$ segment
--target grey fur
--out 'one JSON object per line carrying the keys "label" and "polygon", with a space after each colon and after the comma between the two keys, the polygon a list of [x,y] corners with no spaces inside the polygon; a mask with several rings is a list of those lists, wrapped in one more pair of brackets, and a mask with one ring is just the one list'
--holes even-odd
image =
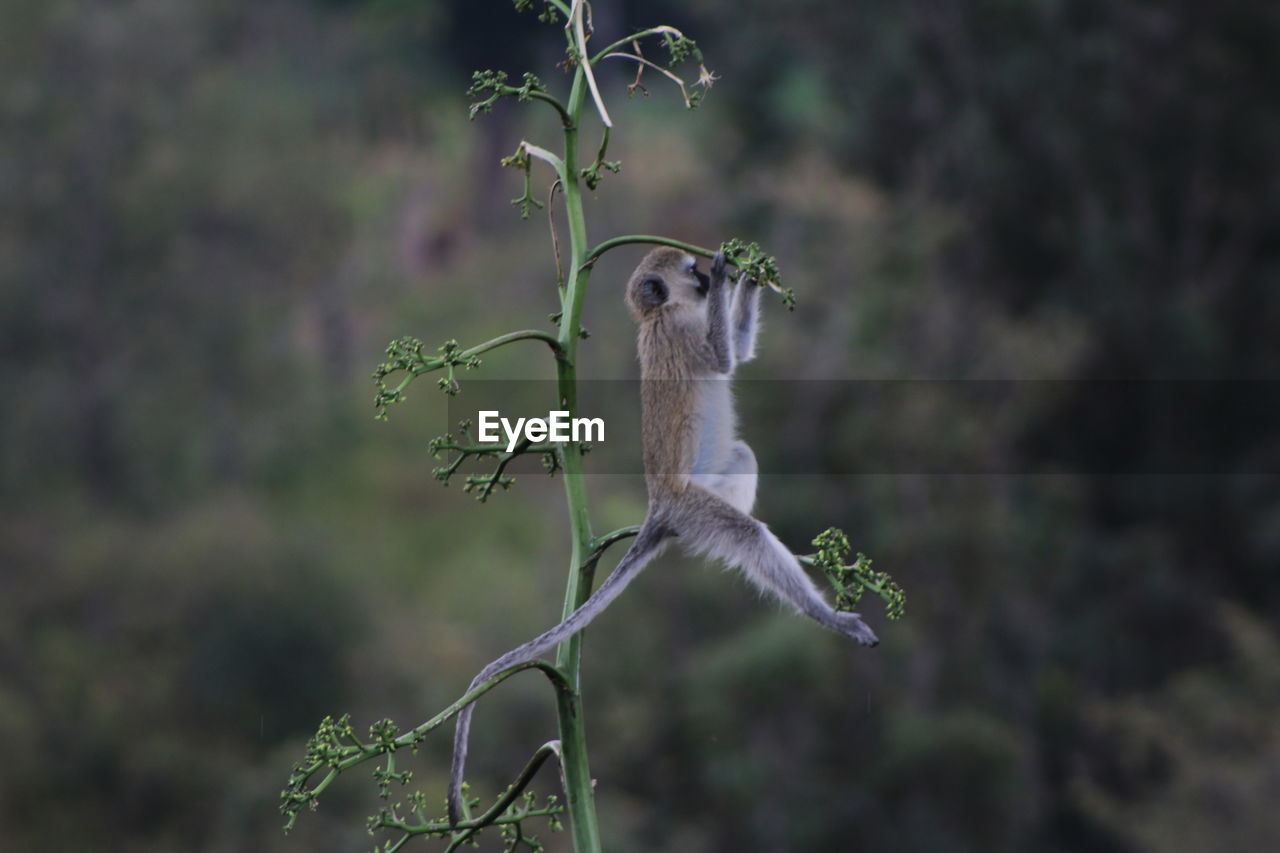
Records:
{"label": "grey fur", "polygon": [[734,289],[733,308],[733,347],[735,363],[741,363],[755,359],[755,343],[759,326],[758,316],[761,288],[746,280],[745,276],[741,276]]}
{"label": "grey fur", "polygon": [[722,253],[718,253],[712,266],[706,301],[707,325],[707,339],[713,354],[716,371],[721,374],[727,375],[731,374],[734,366],[728,317],[729,305],[724,293],[725,273],[725,259]]}

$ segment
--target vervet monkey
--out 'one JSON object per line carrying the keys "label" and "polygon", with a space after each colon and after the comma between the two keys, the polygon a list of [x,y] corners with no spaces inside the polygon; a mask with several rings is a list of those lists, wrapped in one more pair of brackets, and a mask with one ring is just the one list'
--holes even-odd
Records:
{"label": "vervet monkey", "polygon": [[[719,559],[740,570],[757,586],[815,621],[864,645],[875,646],[879,640],[856,613],[834,611],[791,553],[764,524],[750,516],[756,498],[758,467],[752,450],[736,437],[736,417],[728,380],[737,364],[754,358],[761,288],[741,278],[727,295],[724,254],[715,255],[709,276],[699,271],[692,255],[670,247],[652,249],[632,274],[626,289],[626,303],[639,327],[638,350],[641,372],[643,462],[649,499],[647,515],[634,541],[613,572],[579,609],[551,630],[494,660],[475,677],[470,690],[510,668],[538,657],[588,625],[675,538],[691,554]],[[449,822],[456,825],[461,815],[461,791],[473,705],[458,716],[448,800]]]}

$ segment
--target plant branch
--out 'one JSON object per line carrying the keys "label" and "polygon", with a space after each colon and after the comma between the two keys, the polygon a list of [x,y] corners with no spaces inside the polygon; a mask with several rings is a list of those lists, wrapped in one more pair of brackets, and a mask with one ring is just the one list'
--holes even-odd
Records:
{"label": "plant branch", "polygon": [[[457,394],[458,387],[453,375],[455,367],[460,366],[469,369],[481,366],[479,355],[520,340],[540,340],[550,347],[558,362],[565,362],[569,356],[559,338],[541,330],[521,330],[500,336],[466,350],[459,350],[457,342],[452,340],[437,348],[440,355],[426,356],[423,352],[423,343],[415,338],[405,337],[392,342],[387,348],[386,353],[390,360],[379,365],[373,375],[378,391],[375,397],[376,419],[386,419],[388,406],[404,401],[404,391],[412,381],[421,375],[442,369],[448,369],[448,375],[439,382],[446,394]],[[394,388],[387,388],[386,377],[398,372],[407,374]]]}
{"label": "plant branch", "polygon": [[576,42],[576,47],[579,63],[602,123],[607,128],[612,127],[612,122],[599,91],[592,68],[592,64],[589,58],[586,45],[587,39],[584,29],[584,10],[587,4],[585,0],[574,0],[570,22]]}
{"label": "plant branch", "polygon": [[[724,252],[728,263],[736,268],[749,279],[780,294],[788,308],[794,309],[795,299],[792,289],[782,286],[775,258],[763,253],[757,244],[731,239],[720,246],[718,251]],[[606,241],[598,245],[587,254],[584,266],[591,267],[606,252],[620,246],[632,244],[645,244],[669,246],[703,257],[711,257],[716,253],[706,248],[656,235],[623,235]]]}
{"label": "plant branch", "polygon": [[584,263],[586,267],[592,266],[604,254],[608,251],[623,245],[642,244],[662,245],[677,248],[699,256],[710,258],[714,256],[715,251],[691,244],[665,237],[653,235],[624,235],[604,241],[587,253]]}
{"label": "plant branch", "polygon": [[601,59],[615,58],[631,60],[656,71],[674,82],[679,88],[686,107],[691,108],[695,105],[686,87],[686,83],[681,77],[670,71],[637,54],[616,51],[604,55]]}
{"label": "plant branch", "polygon": [[640,526],[629,526],[612,532],[592,542],[592,549],[582,568],[583,583],[589,589],[593,586],[595,573],[599,560],[610,546],[621,540],[637,535],[639,531]]}
{"label": "plant branch", "polygon": [[561,158],[549,151],[527,141],[520,142],[520,148],[530,155],[549,164],[554,168],[561,180],[564,180],[565,165]]}
{"label": "plant branch", "polygon": [[852,564],[845,563],[852,548],[846,535],[840,528],[831,527],[819,534],[811,543],[819,548],[817,554],[797,557],[801,563],[821,569],[832,585],[836,594],[835,610],[849,611],[858,604],[865,592],[869,591],[885,600],[887,618],[893,620],[900,619],[905,611],[906,597],[902,587],[887,573],[872,569],[872,560],[859,552]]}
{"label": "plant branch", "polygon": [[588,189],[594,192],[601,181],[601,169],[617,174],[621,168],[621,161],[609,161],[604,159],[608,148],[610,129],[605,127],[602,133],[601,142],[595,160],[587,167],[581,170],[581,175]]}
{"label": "plant branch", "polygon": [[557,288],[560,293],[562,303],[565,283],[565,278],[562,264],[559,239],[555,221],[553,201],[557,190],[562,187],[562,181],[558,178],[549,187],[546,206],[556,268],[557,280]]}
{"label": "plant branch", "polygon": [[[287,786],[281,793],[281,812],[287,819],[284,829],[290,830],[303,806],[315,804],[320,796],[340,773],[371,759],[405,748],[416,750],[429,733],[454,717],[464,708],[508,678],[526,669],[538,669],[551,682],[558,696],[572,692],[572,686],[559,668],[545,661],[535,660],[516,665],[477,686],[433,717],[405,733],[393,736],[394,726],[387,720],[371,726],[371,742],[363,742],[354,735],[347,716],[337,721],[327,717],[308,744],[307,760],[295,767]],[[317,772],[327,767],[328,771],[321,781],[309,787],[308,783]]]}
{"label": "plant branch", "polygon": [[553,740],[540,747],[508,788],[489,809],[477,818],[459,824],[459,828],[466,830],[452,841],[446,852],[453,850],[470,839],[479,830],[496,822],[502,814],[520,795],[546,760],[554,754],[559,760],[561,752],[559,740]]}
{"label": "plant branch", "polygon": [[[559,115],[563,125],[568,126],[572,120],[564,105],[560,103],[558,99],[546,92],[535,90],[527,92],[527,97],[547,103],[553,107]],[[503,86],[501,90],[503,95],[512,96],[519,96],[522,92],[520,88],[509,86]]]}
{"label": "plant branch", "polygon": [[[461,445],[442,443],[436,447],[442,451],[454,451],[479,456],[496,457],[505,453],[500,445],[488,445],[484,444],[470,445]],[[519,445],[510,453],[517,454],[526,454],[554,452],[558,445],[553,443],[541,443],[537,444],[529,444],[521,449]]]}
{"label": "plant branch", "polygon": [[511,676],[528,669],[538,669],[559,693],[572,689],[564,673],[557,666],[542,660],[535,660],[516,665],[497,674],[492,678],[471,690],[430,720],[398,738],[396,742],[397,746],[408,746],[421,740],[421,736],[454,716],[464,708]]}
{"label": "plant branch", "polygon": [[[558,338],[550,333],[540,330],[521,330],[505,334],[457,353],[457,360],[469,359],[514,342],[522,340],[537,340],[546,343],[559,361],[565,359],[565,352]],[[417,376],[442,368],[450,363],[450,359],[445,356],[426,358],[419,366],[412,368],[410,372]]]}
{"label": "plant branch", "polygon": [[531,443],[527,438],[523,438],[511,452],[502,452],[493,471],[486,475],[469,475],[463,485],[463,491],[469,493],[478,489],[477,500],[482,503],[486,502],[496,487],[501,487],[506,491],[514,482],[514,478],[503,476],[505,469],[514,459],[528,451]]}
{"label": "plant branch", "polygon": [[593,540],[593,550],[589,559],[597,559],[610,547],[620,541],[636,536],[641,529],[639,525],[633,525],[618,529]]}
{"label": "plant branch", "polygon": [[634,43],[648,36],[661,34],[672,35],[680,39],[685,38],[683,33],[676,28],[664,25],[650,28],[620,39],[601,50],[591,60],[593,64],[597,63],[608,54],[618,50],[630,43]]}
{"label": "plant branch", "polygon": [[[479,488],[477,499],[483,504],[498,486],[508,489],[514,482],[514,478],[504,476],[504,472],[509,463],[519,456],[533,453],[554,454],[560,446],[554,442],[535,444],[524,437],[508,450],[501,444],[460,443],[452,433],[446,433],[431,440],[428,446],[433,458],[439,459],[441,453],[457,453],[446,464],[433,470],[433,477],[447,484],[467,458],[490,458],[498,460],[494,470],[484,475],[468,475],[462,491],[469,493]],[[459,423],[459,433],[464,439],[471,440],[470,422],[465,420]],[[550,474],[559,468],[558,464],[554,466],[547,466]]]}

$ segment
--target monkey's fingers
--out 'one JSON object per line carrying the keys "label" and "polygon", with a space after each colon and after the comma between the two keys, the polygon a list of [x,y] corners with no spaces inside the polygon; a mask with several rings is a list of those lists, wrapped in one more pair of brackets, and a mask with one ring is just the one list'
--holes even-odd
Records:
{"label": "monkey's fingers", "polygon": [[714,255],[711,267],[712,275],[722,281],[725,275],[726,257],[721,250]]}

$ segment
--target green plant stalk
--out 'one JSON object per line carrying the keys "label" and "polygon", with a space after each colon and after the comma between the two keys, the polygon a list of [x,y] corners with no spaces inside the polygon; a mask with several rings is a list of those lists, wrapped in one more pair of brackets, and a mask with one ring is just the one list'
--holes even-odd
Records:
{"label": "green plant stalk", "polygon": [[700,246],[661,236],[651,235],[632,234],[612,238],[598,245],[588,253],[584,262],[589,266],[594,264],[605,252],[622,245],[643,244],[668,246],[680,249],[689,253],[709,258],[714,256],[714,251]]}
{"label": "green plant stalk", "polygon": [[[577,163],[577,148],[586,87],[582,65],[578,64],[566,109],[570,119],[564,129],[563,172],[560,176],[570,240],[567,286],[564,292],[559,343],[567,358],[557,361],[558,406],[576,416],[576,356],[589,269],[584,268],[587,237]],[[557,650],[557,666],[569,682],[569,689],[557,692],[557,708],[565,802],[576,853],[599,853],[601,846],[588,761],[580,685],[580,666],[583,640],[581,632],[566,640]],[[594,561],[588,560],[593,543],[579,443],[564,444],[560,461],[565,487],[572,541],[563,612],[565,619],[589,597]]]}

